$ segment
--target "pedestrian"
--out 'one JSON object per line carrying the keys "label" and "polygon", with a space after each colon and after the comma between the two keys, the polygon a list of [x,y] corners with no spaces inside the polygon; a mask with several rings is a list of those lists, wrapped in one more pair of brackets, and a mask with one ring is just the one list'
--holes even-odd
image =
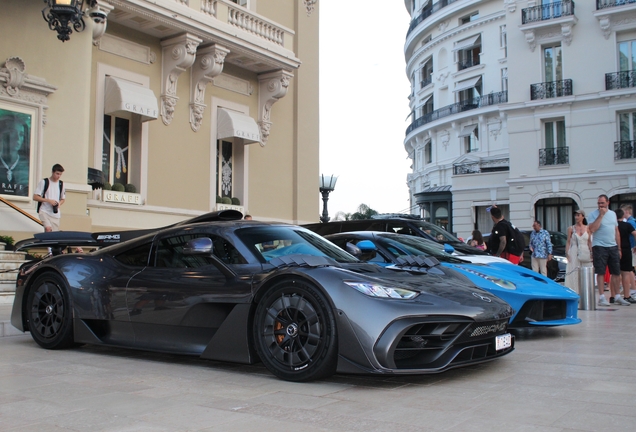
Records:
{"label": "pedestrian", "polygon": [[33,196],[33,200],[38,202],[37,209],[39,217],[43,224],[45,232],[59,231],[61,215],[60,207],[65,201],[65,190],[63,182],[60,179],[65,169],[59,164],[55,164],[52,168],[51,176],[40,181],[37,186]]}
{"label": "pedestrian", "polygon": [[631,241],[636,240],[636,229],[629,223],[623,220],[624,216],[624,210],[620,208],[616,211],[618,222],[618,228],[620,236],[620,264],[621,282],[623,289],[623,296],[624,300],[630,303],[636,303],[636,299],[633,299],[630,295],[630,290],[633,285],[634,277],[632,259],[632,251],[636,249],[631,247]]}
{"label": "pedestrian", "polygon": [[253,219],[251,215],[248,214],[244,216],[244,220],[251,220]]}
{"label": "pedestrian", "polygon": [[[624,211],[624,215],[625,221],[631,225],[636,230],[636,220],[633,216],[633,209],[632,205],[628,204],[623,204],[620,208]],[[632,268],[636,267],[636,253],[634,248],[636,247],[636,242],[633,237],[630,237],[630,245],[632,252]],[[636,300],[636,275],[632,272],[633,278],[630,293],[630,297]],[[624,296],[625,294],[625,289],[623,286],[624,290]]]}
{"label": "pedestrian", "polygon": [[510,253],[508,250],[512,236],[513,227],[503,216],[501,211],[497,206],[492,206],[487,209],[490,213],[494,225],[489,239],[488,250],[491,255],[504,258],[514,264],[518,264],[523,261],[523,256],[518,256]]}
{"label": "pedestrian", "polygon": [[542,228],[541,221],[535,220],[532,226],[533,230],[530,235],[529,246],[531,254],[531,266],[533,271],[538,272],[547,277],[547,262],[553,259],[552,252],[553,246],[551,242],[550,235],[548,231]]}
{"label": "pedestrian", "polygon": [[470,246],[472,246],[481,250],[486,250],[486,245],[484,241],[482,233],[478,230],[473,230],[472,235],[472,237],[470,241]]}
{"label": "pedestrian", "polygon": [[619,292],[620,280],[620,252],[619,248],[620,240],[617,217],[615,212],[609,209],[609,198],[603,194],[598,197],[597,204],[598,208],[590,213],[588,217],[588,227],[593,236],[592,239],[592,254],[594,270],[596,277],[599,294],[598,306],[610,306],[610,302],[606,299],[604,293],[605,275],[606,267],[608,267],[611,276],[609,281],[610,293],[616,304],[629,306],[631,304],[623,299]]}
{"label": "pedestrian", "polygon": [[587,221],[585,218],[585,211],[581,209],[574,212],[575,224],[568,228],[566,247],[566,254],[567,258],[566,273],[564,285],[569,288],[580,294],[580,288],[579,269],[582,267],[592,267],[592,247],[591,236],[588,230]]}

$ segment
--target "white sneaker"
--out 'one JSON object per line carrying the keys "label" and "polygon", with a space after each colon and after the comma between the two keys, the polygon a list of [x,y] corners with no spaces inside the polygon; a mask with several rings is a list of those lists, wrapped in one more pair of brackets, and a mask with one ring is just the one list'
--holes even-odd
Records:
{"label": "white sneaker", "polygon": [[598,306],[610,306],[610,304],[606,299],[605,297],[600,297],[598,301]]}
{"label": "white sneaker", "polygon": [[634,293],[631,293],[631,298],[635,300],[636,300],[636,292],[632,292]]}
{"label": "white sneaker", "polygon": [[626,306],[630,306],[632,305],[621,297],[616,295],[614,303],[619,305]]}

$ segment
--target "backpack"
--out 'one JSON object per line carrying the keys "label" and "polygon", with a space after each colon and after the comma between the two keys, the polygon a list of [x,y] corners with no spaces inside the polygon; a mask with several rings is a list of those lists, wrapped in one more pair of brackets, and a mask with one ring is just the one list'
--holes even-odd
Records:
{"label": "backpack", "polygon": [[[44,185],[43,190],[40,196],[44,198],[49,186],[49,178],[44,178]],[[59,184],[60,194],[59,192],[60,200],[62,197],[63,185],[63,181],[59,179]],[[42,202],[38,202],[37,207],[36,213],[39,213]]]}
{"label": "backpack", "polygon": [[507,240],[506,251],[511,254],[517,256],[522,256],[525,248],[525,242],[524,237],[520,230],[511,223],[507,221],[509,225],[510,237],[505,240]]}

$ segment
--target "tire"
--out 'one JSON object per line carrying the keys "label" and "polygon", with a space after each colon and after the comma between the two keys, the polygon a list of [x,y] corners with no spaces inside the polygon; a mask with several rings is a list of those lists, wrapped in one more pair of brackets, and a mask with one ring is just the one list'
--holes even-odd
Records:
{"label": "tire", "polygon": [[48,349],[60,349],[67,348],[73,345],[73,332],[71,302],[69,296],[69,291],[63,278],[56,273],[48,272],[37,277],[29,290],[26,307],[26,313],[29,323],[29,329],[33,339],[42,347]]}
{"label": "tire", "polygon": [[272,286],[257,305],[254,318],[254,338],[256,351],[267,369],[281,379],[298,382],[314,380],[331,376],[336,372],[337,362],[337,334],[334,314],[323,294],[315,287],[304,281],[296,279],[283,281]]}

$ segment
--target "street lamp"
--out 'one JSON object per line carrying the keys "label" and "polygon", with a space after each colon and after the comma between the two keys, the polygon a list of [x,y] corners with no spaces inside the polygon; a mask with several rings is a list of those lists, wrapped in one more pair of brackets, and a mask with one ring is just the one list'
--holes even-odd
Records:
{"label": "street lamp", "polygon": [[[50,29],[58,32],[57,38],[63,42],[70,40],[70,35],[73,31],[80,32],[84,30],[86,26],[83,19],[84,15],[84,3],[86,2],[89,8],[93,8],[97,5],[97,0],[43,0],[47,5],[42,11],[43,18],[48,24]],[[106,18],[105,14],[98,12],[91,13],[91,17],[98,23],[102,22]]]}
{"label": "street lamp", "polygon": [[323,210],[322,215],[319,220],[324,223],[327,223],[330,219],[328,215],[327,202],[329,197],[329,193],[335,189],[336,182],[338,177],[333,175],[329,176],[321,175],[320,178],[320,187],[319,189],[322,195],[323,203]]}

